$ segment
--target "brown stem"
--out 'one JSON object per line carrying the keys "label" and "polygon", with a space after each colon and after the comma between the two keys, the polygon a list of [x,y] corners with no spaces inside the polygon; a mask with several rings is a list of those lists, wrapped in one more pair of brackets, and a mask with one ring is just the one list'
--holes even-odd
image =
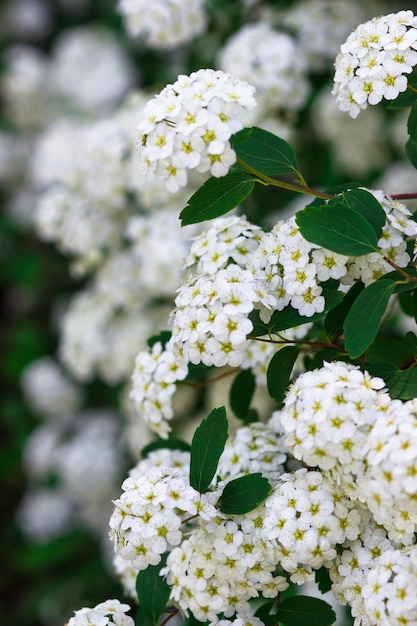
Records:
{"label": "brown stem", "polygon": [[208,379],[204,381],[195,382],[191,381],[177,381],[176,385],[183,385],[190,386],[194,388],[204,388],[212,383],[232,375],[240,369],[236,367],[231,369],[218,375]]}
{"label": "brown stem", "polygon": [[417,93],[417,89],[413,87],[409,84],[407,84],[407,89],[415,93]]}
{"label": "brown stem", "polygon": [[259,180],[259,182],[296,192],[314,196],[315,197],[326,199],[331,199],[335,197],[333,194],[327,194],[303,185],[295,185],[278,180],[270,177],[261,173],[238,157],[237,160],[243,167],[255,175],[256,175]]}
{"label": "brown stem", "polygon": [[417,197],[417,192],[412,192],[412,193],[392,194],[388,194],[391,198],[395,200],[399,200],[416,199]]}
{"label": "brown stem", "polygon": [[188,523],[190,521],[199,517],[198,514],[195,514],[183,520],[181,523],[184,524]]}
{"label": "brown stem", "polygon": [[262,338],[249,335],[246,338],[254,340],[259,341],[276,344],[286,344],[305,345],[315,347],[321,347],[326,348],[333,349],[340,352],[345,353],[345,349],[340,346],[331,343],[325,342],[318,342],[306,340],[288,340],[284,339],[278,340]]}
{"label": "brown stem", "polygon": [[402,276],[408,281],[415,282],[417,282],[417,277],[413,276],[409,274],[388,258],[384,255],[382,255],[384,260],[390,265]]}
{"label": "brown stem", "polygon": [[170,619],[179,613],[179,609],[175,609],[161,622],[160,626],[165,626]]}

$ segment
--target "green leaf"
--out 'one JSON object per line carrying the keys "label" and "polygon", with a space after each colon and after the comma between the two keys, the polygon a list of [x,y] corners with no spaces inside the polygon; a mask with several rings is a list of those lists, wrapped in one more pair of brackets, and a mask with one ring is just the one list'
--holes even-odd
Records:
{"label": "green leaf", "polygon": [[297,595],[288,598],[283,601],[278,610],[277,617],[278,621],[283,623],[286,626],[329,626],[334,623],[336,619],[336,615],[332,607],[324,601],[318,598],[310,597],[301,595]]}
{"label": "green leaf", "polygon": [[413,299],[414,317],[414,318],[417,323],[417,290],[414,290],[412,293]]}
{"label": "green leaf", "polygon": [[415,144],[410,138],[405,145],[405,149],[406,155],[412,165],[417,169],[417,144]]}
{"label": "green leaf", "polygon": [[268,176],[275,176],[297,171],[297,163],[295,154],[292,148],[286,141],[267,131],[256,127],[252,127],[250,134],[246,128],[232,138],[232,145],[239,159],[259,172]]}
{"label": "green leaf", "polygon": [[[378,201],[371,193],[363,189],[352,189],[342,194],[342,203],[361,214],[374,228],[378,240],[381,235],[382,229],[386,221],[386,214],[380,203]],[[327,204],[331,205],[335,201],[331,201]]]}
{"label": "green leaf", "polygon": [[329,575],[328,570],[323,566],[321,568],[315,571],[315,581],[321,593],[324,594],[331,590],[332,582]]}
{"label": "green leaf", "polygon": [[174,438],[166,439],[158,439],[150,443],[144,447],[141,451],[141,457],[145,458],[152,452],[156,450],[163,449],[171,449],[185,451],[189,452],[191,450],[191,446],[186,442],[182,440]]}
{"label": "green leaf", "polygon": [[166,555],[159,564],[155,566],[148,566],[146,569],[139,572],[136,579],[136,587],[139,603],[139,610],[136,616],[136,622],[137,626],[147,626],[149,625],[156,626],[160,617],[168,602],[171,590],[164,578],[160,576],[159,572],[165,565]]}
{"label": "green leaf", "polygon": [[268,480],[259,473],[249,474],[233,480],[227,483],[219,500],[220,511],[226,514],[233,515],[239,515],[244,514],[258,507],[268,496],[272,489]]}
{"label": "green leaf", "polygon": [[255,378],[251,370],[247,369],[248,370],[243,370],[238,373],[234,380],[230,390],[230,405],[235,415],[242,420],[246,420],[256,386]]}
{"label": "green leaf", "polygon": [[384,363],[378,362],[380,363],[366,363],[366,370],[373,376],[379,377],[386,381],[395,374],[398,370],[396,366],[390,363]]}
{"label": "green leaf", "polygon": [[370,363],[389,363],[397,367],[412,358],[415,353],[414,347],[413,347],[403,338],[384,335],[381,334],[377,336],[367,352],[367,361]]}
{"label": "green leaf", "polygon": [[309,206],[296,214],[296,221],[302,234],[307,240],[340,254],[350,256],[358,256],[377,251],[378,238],[372,225],[359,213],[342,202],[336,202],[329,204],[318,207]]}
{"label": "green leaf", "polygon": [[355,301],[346,317],[344,324],[345,343],[345,347],[351,358],[355,358],[361,355],[370,345],[377,335],[380,324],[395,286],[395,281],[385,279],[381,279],[370,285],[364,289]]}
{"label": "green leaf", "polygon": [[207,418],[204,419],[200,425],[195,431],[191,446],[190,469],[190,485],[201,493],[204,493],[208,488],[216,472],[219,459],[224,449],[228,434],[228,426],[225,408],[221,407],[212,411]]}
{"label": "green leaf", "polygon": [[417,102],[414,102],[411,109],[408,119],[407,124],[407,131],[411,139],[416,145],[417,141]]}
{"label": "green leaf", "polygon": [[231,170],[226,176],[219,178],[210,178],[198,189],[188,201],[188,205],[180,212],[180,217],[182,226],[200,222],[218,217],[237,207],[252,191],[254,186],[254,176],[245,172]]}
{"label": "green leaf", "polygon": [[417,397],[417,368],[412,368],[394,373],[386,382],[391,398],[403,400],[403,401],[410,400]]}
{"label": "green leaf", "polygon": [[332,339],[342,334],[343,330],[343,324],[346,317],[354,302],[358,296],[364,289],[364,285],[360,282],[356,282],[344,296],[342,301],[328,312],[324,322],[326,333],[329,339]]}
{"label": "green leaf", "polygon": [[285,395],[285,392],[288,386],[292,370],[299,353],[299,348],[295,346],[287,346],[282,348],[274,354],[268,366],[267,375],[267,387],[269,395],[273,398],[278,405],[281,405]]}

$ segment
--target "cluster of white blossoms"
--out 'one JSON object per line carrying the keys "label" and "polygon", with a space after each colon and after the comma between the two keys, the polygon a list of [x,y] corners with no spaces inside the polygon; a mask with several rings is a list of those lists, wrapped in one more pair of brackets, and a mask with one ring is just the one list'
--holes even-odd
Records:
{"label": "cluster of white blossoms", "polygon": [[94,409],[72,414],[66,412],[34,429],[25,445],[23,459],[27,483],[25,492],[17,512],[17,521],[25,536],[35,542],[49,541],[53,538],[62,536],[78,524],[102,538],[111,511],[110,498],[117,493],[125,468],[117,416],[109,411]]}
{"label": "cluster of white blossoms", "polygon": [[247,426],[238,428],[235,436],[229,439],[220,458],[216,474],[223,480],[259,472],[274,484],[284,471],[284,464],[287,458],[287,449],[284,444],[283,437],[273,429],[272,425],[256,422]]}
{"label": "cluster of white blossoms", "polygon": [[225,176],[236,160],[236,155],[230,144],[230,136],[243,128],[242,113],[255,107],[254,87],[226,73],[209,69],[201,69],[188,76],[180,75],[174,83],[168,85],[154,98],[147,103],[138,127],[139,134],[137,143],[141,173],[155,178],[163,182],[169,191],[174,192],[187,184],[187,170],[196,170],[202,173],[210,172],[215,177]]}
{"label": "cluster of white blossoms", "polygon": [[139,352],[136,357],[132,380],[132,388],[130,396],[134,403],[139,416],[148,424],[151,429],[162,437],[167,438],[171,429],[167,420],[171,420],[173,416],[172,397],[176,390],[176,382],[185,379],[188,373],[188,367],[178,363],[172,351],[162,349],[162,344],[158,341],[153,345],[151,350]]}
{"label": "cluster of white blossoms", "polygon": [[134,619],[126,614],[130,609],[129,605],[120,602],[119,600],[108,600],[99,604],[93,608],[83,608],[74,612],[74,616],[69,619],[65,626],[110,626],[113,624],[119,626],[134,626]]}
{"label": "cluster of white blossoms", "polygon": [[417,400],[402,403],[398,401],[391,401],[385,413],[376,420],[366,440],[363,455],[366,460],[364,474],[358,486],[358,498],[366,504],[377,522],[386,529],[391,540],[404,544],[414,543],[417,526],[417,506],[416,502],[417,484]]}
{"label": "cluster of white blossoms", "polygon": [[392,100],[408,88],[407,74],[410,74],[417,63],[417,18],[410,9],[374,18],[358,26],[349,36],[341,48],[335,62],[335,71],[333,92],[341,110],[346,111],[354,118],[358,116],[361,110],[366,109],[368,104],[375,105],[383,99]]}
{"label": "cluster of white blossoms", "polygon": [[115,508],[110,519],[110,537],[118,554],[133,568],[139,571],[146,569],[150,565],[158,565],[161,561],[161,555],[181,543],[186,522],[187,518],[195,516],[197,512],[197,504],[203,496],[190,486],[188,481],[183,478],[180,470],[161,465],[152,468],[145,474],[131,475],[122,484],[123,494],[114,502]]}
{"label": "cluster of white blossoms", "polygon": [[334,58],[342,41],[346,38],[352,28],[366,17],[364,9],[359,0],[302,0],[282,11],[278,11],[276,19],[284,26],[290,29],[296,35],[297,54],[300,48],[304,51],[307,58],[309,67],[317,71],[321,71],[327,68],[328,62]]}
{"label": "cluster of white blossoms", "polygon": [[385,550],[366,574],[363,587],[363,601],[365,610],[371,626],[378,626],[383,623],[396,625],[417,623],[417,598],[415,592],[417,581],[417,552],[415,547],[407,551],[396,550],[392,548]]}
{"label": "cluster of white blossoms", "polygon": [[286,445],[294,456],[309,466],[326,470],[347,494],[363,503],[372,514],[376,522],[386,530],[391,541],[404,545],[414,543],[417,526],[417,508],[415,500],[417,485],[417,462],[416,441],[417,405],[415,400],[403,403],[398,400],[392,400],[384,388],[384,381],[359,370],[357,366],[341,362],[324,363],[321,369],[303,373],[291,386],[285,399],[283,411],[274,415],[273,421],[286,435]]}
{"label": "cluster of white blossoms", "polygon": [[209,366],[221,367],[225,365],[236,367],[242,364],[248,344],[247,336],[254,327],[247,315],[258,305],[272,310],[276,303],[275,298],[267,293],[251,272],[232,262],[226,268],[218,270],[214,275],[203,274],[189,280],[181,287],[175,300],[176,308],[173,315],[172,334],[168,347],[174,352],[178,361],[185,365],[190,362],[194,364],[202,363]]}
{"label": "cluster of white blossoms", "polygon": [[245,216],[229,216],[216,219],[211,222],[206,230],[194,237],[188,254],[183,264],[183,269],[186,270],[186,275],[190,277],[196,274],[212,274],[226,267],[230,259],[244,267],[248,258],[258,247],[259,241],[263,234],[263,228],[248,221]]}
{"label": "cluster of white blossoms", "polygon": [[385,384],[382,379],[370,376],[367,372],[362,372],[355,366],[341,362],[325,363],[321,369],[302,373],[289,389],[285,399],[283,411],[275,415],[276,422],[286,435],[286,445],[294,456],[309,466],[331,472],[337,482],[342,483],[345,489],[354,492],[356,479],[363,471],[363,451],[367,436],[374,422],[382,416],[390,401],[388,394],[381,392]]}
{"label": "cluster of white blossoms", "polygon": [[267,322],[274,311],[290,306],[307,318],[324,311],[325,303],[322,284],[332,279],[348,285],[359,279],[368,285],[390,271],[392,267],[384,257],[404,268],[411,258],[406,251],[406,236],[417,235],[417,224],[410,218],[411,214],[403,204],[393,201],[381,191],[373,191],[373,195],[379,200],[387,215],[387,220],[378,243],[381,251],[357,257],[350,257],[329,251],[307,241],[301,234],[294,217],[277,223],[271,231],[261,235],[259,231],[248,228],[245,218],[225,218],[216,221],[211,229],[195,240],[185,266],[191,270],[189,280],[179,288],[175,301],[176,307],[172,314],[172,336],[168,345],[181,363],[202,363],[219,367],[225,365],[238,366],[242,364],[253,324],[248,316],[255,309],[259,309],[262,320]]}
{"label": "cluster of white blossoms", "polygon": [[307,78],[307,66],[306,59],[297,46],[294,40],[289,34],[276,31],[266,22],[261,21],[253,24],[246,24],[227,41],[219,56],[219,66],[222,70],[249,82],[256,88],[258,104],[262,110],[262,116],[273,110],[280,109],[291,112],[299,110],[305,103],[310,91],[310,87]]}
{"label": "cluster of white blossoms", "polygon": [[157,49],[170,49],[189,42],[204,31],[206,26],[205,0],[195,0],[191,3],[185,3],[181,0],[153,0],[151,7],[146,0],[119,0],[117,8],[119,12],[123,17],[126,29],[131,36],[139,39],[149,47]]}
{"label": "cluster of white blossoms", "polygon": [[72,382],[59,365],[52,357],[46,356],[31,362],[24,370],[22,374],[21,383],[25,399],[31,409],[45,419],[56,419],[66,416],[70,416],[78,411],[82,403],[84,394],[79,386]]}

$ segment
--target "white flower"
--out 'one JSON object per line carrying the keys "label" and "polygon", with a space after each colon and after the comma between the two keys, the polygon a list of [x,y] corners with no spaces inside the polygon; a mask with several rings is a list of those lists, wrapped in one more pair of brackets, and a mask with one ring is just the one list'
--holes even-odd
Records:
{"label": "white flower", "polygon": [[246,111],[257,105],[253,97],[254,88],[228,74],[208,69],[203,69],[186,76],[180,76],[173,84],[166,87],[151,101],[145,107],[144,116],[138,127],[139,134],[137,144],[142,169],[165,183],[166,188],[173,193],[187,184],[187,170],[195,169],[200,172],[210,172],[213,176],[220,177],[225,175],[236,160],[236,155],[229,142],[232,134],[243,127],[243,123],[240,119]]}

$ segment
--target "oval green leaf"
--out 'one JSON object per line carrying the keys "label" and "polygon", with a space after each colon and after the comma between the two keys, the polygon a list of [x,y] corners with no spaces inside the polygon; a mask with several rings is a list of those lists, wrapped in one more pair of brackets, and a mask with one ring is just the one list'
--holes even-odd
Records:
{"label": "oval green leaf", "polygon": [[377,242],[378,238],[373,226],[359,213],[342,202],[333,202],[335,203],[319,206],[321,207],[309,206],[296,214],[296,221],[305,239],[337,253],[349,256],[360,256],[378,250]]}
{"label": "oval green leaf", "polygon": [[278,405],[282,404],[289,382],[292,370],[299,353],[299,348],[295,346],[287,346],[280,349],[272,358],[268,366],[267,375],[267,387],[269,395],[273,398]]}
{"label": "oval green leaf", "polygon": [[136,616],[136,626],[156,626],[162,613],[166,607],[168,602],[171,590],[164,578],[160,576],[160,571],[165,565],[166,557],[162,559],[161,563],[155,566],[148,566],[146,569],[139,572],[136,579],[136,587],[139,603],[139,609]]}
{"label": "oval green leaf", "polygon": [[200,425],[195,431],[191,446],[190,469],[190,485],[200,493],[204,493],[208,488],[216,472],[219,459],[224,449],[228,434],[228,426],[225,408],[221,407],[212,411],[207,418],[204,419]]}
{"label": "oval green leaf", "polygon": [[310,597],[301,595],[297,595],[288,598],[283,601],[278,609],[277,618],[279,623],[282,623],[286,626],[329,626],[334,623],[336,619],[336,615],[332,607],[324,601],[318,598]]}
{"label": "oval green leaf", "polygon": [[220,511],[226,514],[235,515],[239,515],[244,514],[256,508],[266,499],[271,492],[272,488],[268,480],[259,473],[253,473],[233,480],[227,483],[219,500]]}
{"label": "oval green leaf", "polygon": [[385,312],[390,298],[394,291],[396,282],[388,279],[381,279],[370,285],[363,290],[356,299],[347,315],[344,323],[345,347],[348,353],[351,358],[356,358],[363,354],[376,337],[383,316]]}
{"label": "oval green leaf", "polygon": [[[378,240],[381,235],[382,229],[386,221],[386,214],[382,206],[374,196],[369,192],[363,189],[359,189],[355,188],[345,192],[341,195],[343,204],[358,212],[371,224],[375,231]],[[331,204],[332,200],[328,203]]]}
{"label": "oval green leaf", "polygon": [[230,171],[226,176],[219,178],[212,177],[206,181],[188,201],[188,205],[184,208],[180,214],[181,224],[183,226],[208,220],[221,216],[238,206],[252,191],[254,186],[254,179],[253,175],[240,171]]}
{"label": "oval green leaf", "polygon": [[409,115],[407,123],[407,131],[410,137],[411,141],[417,144],[417,101],[415,101],[412,106]]}
{"label": "oval green leaf", "polygon": [[390,376],[387,382],[387,386],[389,390],[389,395],[393,398],[405,401],[413,399],[417,397],[417,368],[414,368],[396,372],[391,376]]}
{"label": "oval green leaf", "polygon": [[240,161],[248,165],[264,175],[271,176],[275,176],[297,171],[297,162],[295,154],[291,146],[283,139],[265,130],[255,127],[251,129],[245,129],[236,135],[234,141],[232,137],[232,145]]}
{"label": "oval green leaf", "polygon": [[255,378],[251,370],[247,369],[248,370],[243,370],[238,373],[234,380],[230,390],[230,405],[235,415],[239,418],[243,420],[247,419],[251,403],[256,386]]}

